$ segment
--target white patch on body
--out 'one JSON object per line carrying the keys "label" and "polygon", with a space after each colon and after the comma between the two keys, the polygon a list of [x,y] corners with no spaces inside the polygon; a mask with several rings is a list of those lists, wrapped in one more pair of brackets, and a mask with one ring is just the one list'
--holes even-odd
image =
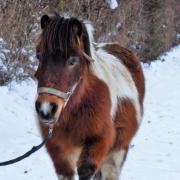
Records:
{"label": "white patch on body", "polygon": [[121,150],[117,152],[115,152],[113,153],[108,155],[105,161],[102,166],[101,170],[102,176],[102,180],[119,180],[119,176],[121,172],[122,168],[122,164],[123,164],[126,153],[125,150]]}
{"label": "white patch on body", "polygon": [[[139,124],[141,121],[141,112],[137,89],[132,77],[130,73],[126,67],[121,62],[121,61],[111,54],[108,53],[100,47],[97,51],[94,47],[93,44],[93,28],[91,24],[89,23],[86,24],[85,24],[89,35],[91,55],[95,62],[91,63],[91,69],[94,74],[100,79],[104,81],[109,88],[112,107],[111,108],[111,115],[112,119],[113,119],[116,113],[118,105],[123,99],[127,99],[131,101],[133,103],[136,110],[136,117]],[[103,48],[102,44],[101,45]]]}

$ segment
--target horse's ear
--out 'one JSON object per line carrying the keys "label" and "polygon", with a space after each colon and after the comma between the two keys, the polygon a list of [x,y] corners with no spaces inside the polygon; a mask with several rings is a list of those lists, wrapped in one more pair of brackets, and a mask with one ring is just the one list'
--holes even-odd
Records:
{"label": "horse's ear", "polygon": [[50,21],[50,17],[47,15],[43,15],[41,18],[41,28],[43,29],[48,25]]}
{"label": "horse's ear", "polygon": [[75,19],[73,23],[73,30],[74,34],[80,37],[81,37],[82,33],[82,27],[83,29],[82,24],[79,20]]}

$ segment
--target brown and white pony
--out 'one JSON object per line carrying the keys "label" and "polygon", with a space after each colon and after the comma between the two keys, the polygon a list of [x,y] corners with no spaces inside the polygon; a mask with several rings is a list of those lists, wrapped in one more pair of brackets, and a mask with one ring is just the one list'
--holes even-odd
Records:
{"label": "brown and white pony", "polygon": [[82,22],[75,18],[65,18],[55,13],[53,16],[44,15],[41,19],[42,34],[41,34],[36,48],[39,61],[39,66],[35,75],[38,81],[38,95],[36,103],[36,109],[43,138],[47,133],[50,125],[54,125],[53,135],[46,146],[49,153],[54,164],[59,180],[69,179],[73,179],[76,172],[81,180],[100,179],[105,180],[117,180],[126,157],[129,145],[141,122],[141,118],[143,113],[144,85],[144,78],[140,62],[135,54],[115,43],[107,44],[95,44],[93,41],[93,26],[88,22]]}

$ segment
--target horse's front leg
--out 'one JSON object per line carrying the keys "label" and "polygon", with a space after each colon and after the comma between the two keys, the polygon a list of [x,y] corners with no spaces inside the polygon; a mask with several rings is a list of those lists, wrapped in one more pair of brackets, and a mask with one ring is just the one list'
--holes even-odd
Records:
{"label": "horse's front leg", "polygon": [[78,162],[78,170],[79,180],[90,180],[94,175],[100,167],[102,163],[112,144],[113,138],[113,132],[112,132],[108,134],[107,133],[102,136],[96,136],[90,137],[85,140],[84,146]]}
{"label": "horse's front leg", "polygon": [[60,146],[59,144],[55,144],[50,142],[48,142],[46,146],[52,160],[58,177],[58,180],[73,180],[74,178],[74,171],[72,167],[71,166],[71,165],[68,160],[66,153],[64,153],[64,151]]}

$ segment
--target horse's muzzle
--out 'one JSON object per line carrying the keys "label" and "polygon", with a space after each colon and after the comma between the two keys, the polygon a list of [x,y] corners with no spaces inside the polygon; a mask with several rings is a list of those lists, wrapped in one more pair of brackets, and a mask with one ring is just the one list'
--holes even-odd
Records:
{"label": "horse's muzzle", "polygon": [[60,98],[57,98],[52,95],[47,94],[43,93],[45,94],[40,94],[37,99],[35,104],[35,108],[38,116],[38,119],[43,123],[47,125],[51,125],[55,123],[58,120],[63,107],[64,103]]}
{"label": "horse's muzzle", "polygon": [[36,101],[35,105],[36,109],[36,111],[43,119],[48,120],[52,119],[57,110],[58,105],[54,103],[51,103],[45,102],[41,104],[39,101]]}

